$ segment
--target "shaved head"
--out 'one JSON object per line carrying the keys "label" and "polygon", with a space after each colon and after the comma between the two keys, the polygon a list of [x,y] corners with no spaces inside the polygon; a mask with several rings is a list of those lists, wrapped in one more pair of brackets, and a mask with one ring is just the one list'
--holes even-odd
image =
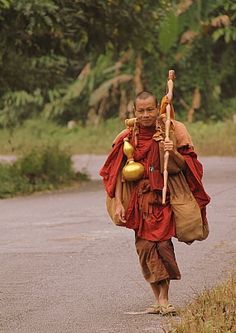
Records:
{"label": "shaved head", "polygon": [[152,97],[155,103],[156,108],[158,106],[158,102],[156,96],[151,92],[147,91],[143,91],[139,93],[138,93],[135,98],[134,103],[134,108],[136,108],[136,103],[138,99],[143,100],[147,99],[151,97]]}

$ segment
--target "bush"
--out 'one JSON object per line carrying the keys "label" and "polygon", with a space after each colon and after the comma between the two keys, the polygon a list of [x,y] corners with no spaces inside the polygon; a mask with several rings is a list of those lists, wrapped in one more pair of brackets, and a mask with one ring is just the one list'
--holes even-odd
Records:
{"label": "bush", "polygon": [[19,172],[17,170],[14,166],[15,165],[10,165],[0,164],[0,198],[11,196],[16,193],[19,192],[27,192],[28,184],[27,185],[27,180],[20,176]]}
{"label": "bush", "polygon": [[24,156],[20,158],[12,165],[8,165],[0,164],[0,197],[2,198],[14,195],[18,193],[29,193],[49,189],[54,189],[64,185],[68,185],[76,181],[89,179],[86,174],[77,173],[73,170],[71,158],[69,154],[61,150],[55,146],[47,146],[36,149],[34,149]]}
{"label": "bush", "polygon": [[38,183],[45,182],[49,182],[55,184],[66,183],[68,180],[75,179],[75,174],[72,168],[72,165],[70,155],[62,151],[57,147],[47,147],[39,149],[34,149],[29,153],[25,156],[21,158],[15,163],[15,167],[19,170],[21,177],[27,177],[29,183],[34,185]]}

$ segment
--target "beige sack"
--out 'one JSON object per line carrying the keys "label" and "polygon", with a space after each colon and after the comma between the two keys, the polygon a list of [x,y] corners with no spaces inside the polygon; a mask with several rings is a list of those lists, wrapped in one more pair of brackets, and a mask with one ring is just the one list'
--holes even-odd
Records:
{"label": "beige sack", "polygon": [[[106,205],[108,213],[113,223],[118,226],[125,226],[125,224],[121,222],[115,214],[115,198],[110,198],[107,194],[106,201]],[[134,186],[133,182],[129,182],[127,181],[122,183],[122,203],[124,207],[125,211],[127,209],[131,195]]]}
{"label": "beige sack", "polygon": [[180,174],[174,175],[170,175],[168,179],[168,185],[171,194],[170,199],[171,206],[175,217],[176,227],[176,235],[179,241],[184,242],[190,242],[196,240],[202,241],[207,238],[209,233],[208,224],[202,222],[201,212],[200,208],[196,200],[190,190],[186,180],[182,172],[178,173]]}

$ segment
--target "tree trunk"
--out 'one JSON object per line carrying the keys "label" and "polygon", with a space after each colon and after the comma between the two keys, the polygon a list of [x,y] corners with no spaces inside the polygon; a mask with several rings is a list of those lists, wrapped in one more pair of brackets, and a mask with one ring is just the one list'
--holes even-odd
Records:
{"label": "tree trunk", "polygon": [[200,92],[198,86],[194,91],[192,100],[192,104],[188,111],[187,116],[187,121],[192,124],[194,115],[195,110],[199,109],[201,104],[201,97]]}
{"label": "tree trunk", "polygon": [[121,92],[120,102],[119,109],[119,118],[123,120],[127,118],[127,100],[126,91],[122,89]]}
{"label": "tree trunk", "polygon": [[142,73],[142,59],[140,54],[138,54],[136,59],[136,63],[134,79],[135,93],[137,94],[143,91],[143,87],[141,75]]}

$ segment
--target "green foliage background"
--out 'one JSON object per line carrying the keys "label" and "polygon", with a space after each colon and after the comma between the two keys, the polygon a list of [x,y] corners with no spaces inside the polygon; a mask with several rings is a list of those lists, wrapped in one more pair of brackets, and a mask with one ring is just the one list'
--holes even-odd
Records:
{"label": "green foliage background", "polygon": [[194,115],[195,120],[217,120],[231,117],[236,108],[235,87],[235,78],[236,5],[233,0],[206,1],[202,0],[189,1],[185,0],[174,1],[160,0],[156,1],[126,0],[0,0],[0,127],[13,127],[20,124],[26,119],[39,116],[52,119],[62,124],[72,119],[84,124],[88,122],[96,123],[103,119],[117,116],[122,102],[122,91],[125,92],[126,103],[135,97],[135,72],[137,68],[136,59],[141,59],[141,78],[144,89],[152,90],[160,99],[165,92],[165,81],[169,69],[174,68],[177,74],[175,98],[175,105],[180,119],[187,119],[187,107],[183,108],[183,102],[190,108],[195,88],[200,89],[201,103]]}

